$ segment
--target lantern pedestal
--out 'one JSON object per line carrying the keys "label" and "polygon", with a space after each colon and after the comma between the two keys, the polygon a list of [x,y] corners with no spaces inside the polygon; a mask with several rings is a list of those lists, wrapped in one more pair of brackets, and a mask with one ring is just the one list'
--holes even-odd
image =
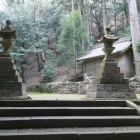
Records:
{"label": "lantern pedestal", "polygon": [[2,57],[4,56],[0,54],[0,99],[26,99],[28,98],[26,94],[26,86],[23,82],[22,84],[22,79],[20,78],[16,69],[16,67],[12,58],[10,57]]}

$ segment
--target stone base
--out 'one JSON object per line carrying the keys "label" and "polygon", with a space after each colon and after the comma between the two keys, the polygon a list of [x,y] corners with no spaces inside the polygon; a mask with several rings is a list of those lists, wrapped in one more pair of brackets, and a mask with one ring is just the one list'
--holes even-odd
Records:
{"label": "stone base", "polygon": [[94,85],[93,89],[90,89],[87,94],[87,97],[98,98],[125,98],[129,99],[134,98],[132,99],[136,98],[136,96],[133,90],[131,89],[130,88],[128,84],[100,84],[95,86]]}
{"label": "stone base", "polygon": [[28,98],[26,94],[26,85],[24,83],[20,82],[11,81],[3,82],[5,81],[0,81],[0,99],[8,98],[11,99],[9,98],[14,98],[14,100],[17,96],[18,100],[20,98]]}

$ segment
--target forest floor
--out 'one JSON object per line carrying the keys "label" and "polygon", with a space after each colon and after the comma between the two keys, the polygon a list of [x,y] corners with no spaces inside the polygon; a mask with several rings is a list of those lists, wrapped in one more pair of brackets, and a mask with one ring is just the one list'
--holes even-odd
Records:
{"label": "forest floor", "polygon": [[[87,98],[86,95],[72,94],[60,94],[46,93],[41,93],[32,92],[28,93],[28,96],[34,100],[88,100],[91,98]],[[140,100],[140,94],[135,95],[138,97],[136,98]]]}

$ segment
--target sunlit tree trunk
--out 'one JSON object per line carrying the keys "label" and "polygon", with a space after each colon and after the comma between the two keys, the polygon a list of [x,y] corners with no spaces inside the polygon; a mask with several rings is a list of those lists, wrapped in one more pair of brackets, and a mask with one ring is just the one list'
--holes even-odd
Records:
{"label": "sunlit tree trunk", "polygon": [[140,76],[140,55],[137,51],[136,49],[136,45],[139,41],[140,39],[140,35],[139,20],[137,6],[136,0],[128,0],[129,11],[130,19],[131,34],[132,38],[133,49],[134,59],[136,74],[138,76]]}

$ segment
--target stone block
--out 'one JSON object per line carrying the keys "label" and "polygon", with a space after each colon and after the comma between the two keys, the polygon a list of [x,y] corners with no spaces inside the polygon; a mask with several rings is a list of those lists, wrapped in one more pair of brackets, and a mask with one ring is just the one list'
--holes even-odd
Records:
{"label": "stone block", "polygon": [[133,90],[133,89],[130,88],[128,84],[99,84],[98,86],[97,84],[96,98],[136,98],[136,96]]}
{"label": "stone block", "polygon": [[16,69],[16,67],[12,58],[13,57],[6,57],[0,56],[0,99],[28,99],[28,98],[26,94],[26,85],[22,83],[22,79],[17,75],[19,75]]}
{"label": "stone block", "polygon": [[117,63],[115,62],[110,62],[112,63],[108,62],[110,63],[106,62],[106,68],[107,66],[111,67],[109,66],[114,67],[112,66],[117,67]]}
{"label": "stone block", "polygon": [[11,75],[18,75],[18,72],[14,69],[8,69],[0,68],[0,76],[4,76],[5,74],[5,76],[9,75],[13,76]]}
{"label": "stone block", "polygon": [[18,76],[17,75],[13,76],[9,75],[5,76],[1,76],[0,74],[0,81],[12,81],[19,82],[17,81],[21,82],[23,80]]}
{"label": "stone block", "polygon": [[0,64],[1,64],[14,63],[14,60],[10,57],[1,57],[0,55]]}
{"label": "stone block", "polygon": [[26,85],[24,83],[20,82],[16,82],[12,81],[13,82],[8,81],[10,82],[0,82],[0,98],[3,97],[7,97],[22,96],[26,96]]}
{"label": "stone block", "polygon": [[129,79],[124,79],[124,84],[129,84]]}
{"label": "stone block", "polygon": [[120,73],[120,69],[121,68],[117,67],[113,69],[109,67],[108,69],[103,69],[106,70],[102,72],[105,74],[109,74],[108,73],[114,74],[115,73],[119,74]]}
{"label": "stone block", "polygon": [[102,79],[100,79],[100,84],[123,84],[123,79],[115,78],[105,78],[107,79],[104,78]]}
{"label": "stone block", "polygon": [[0,63],[0,68],[7,69],[16,69],[16,68],[15,64],[11,63],[6,64],[8,63]]}

